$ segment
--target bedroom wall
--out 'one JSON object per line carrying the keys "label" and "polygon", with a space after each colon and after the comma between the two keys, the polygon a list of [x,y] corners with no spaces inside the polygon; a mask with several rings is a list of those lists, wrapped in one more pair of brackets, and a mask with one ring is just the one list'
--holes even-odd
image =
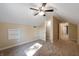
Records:
{"label": "bedroom wall", "polygon": [[[78,29],[79,26],[77,28],[77,24],[74,24],[68,21],[63,21],[65,20],[60,18],[59,20],[58,18],[54,16],[53,19],[53,27],[54,25],[53,30],[53,34],[54,38],[53,36],[54,40],[55,41],[59,39],[59,32],[60,32],[58,28],[59,28],[59,23],[63,23],[68,22],[69,24],[69,30],[68,28],[69,34],[69,40],[74,41],[72,42],[77,42],[77,41],[79,34],[77,36],[77,34],[79,30],[79,27]],[[62,37],[63,37],[63,36],[62,35]]]}
{"label": "bedroom wall", "polygon": [[79,25],[78,23],[77,28],[78,32],[77,30],[78,38],[77,42],[79,45]]}
{"label": "bedroom wall", "polygon": [[48,41],[52,43],[53,43],[53,17],[50,17],[46,22],[46,41]]}
{"label": "bedroom wall", "polygon": [[[25,43],[30,42],[38,39],[34,36],[36,36],[36,31],[32,26],[28,25],[16,24],[4,23],[0,23],[0,49],[3,48],[4,48],[14,45],[24,42],[27,42]],[[8,29],[16,29],[20,30],[21,35],[20,39],[10,39],[12,40],[8,39]]]}
{"label": "bedroom wall", "polygon": [[46,40],[49,41],[53,42],[58,40],[59,38],[59,23],[62,22],[61,20],[54,16],[53,16],[51,17],[50,17],[48,21],[46,23]]}
{"label": "bedroom wall", "polygon": [[46,41],[46,29],[45,25],[46,27],[45,21],[44,23],[39,26],[38,25],[35,29],[34,27],[36,34],[36,36],[34,36],[38,39]]}
{"label": "bedroom wall", "polygon": [[69,23],[69,31],[68,29],[69,33],[69,39],[74,42],[77,43],[77,39],[78,39],[77,35],[78,31],[77,33],[78,28],[77,30],[77,25],[75,24]]}
{"label": "bedroom wall", "polygon": [[55,41],[59,40],[59,23],[63,22],[61,20],[61,19],[56,18],[58,17],[53,16],[53,40]]}

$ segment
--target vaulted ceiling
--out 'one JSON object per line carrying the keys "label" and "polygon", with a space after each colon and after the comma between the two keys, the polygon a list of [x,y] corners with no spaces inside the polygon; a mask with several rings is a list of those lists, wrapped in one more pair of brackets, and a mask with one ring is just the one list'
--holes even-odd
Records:
{"label": "vaulted ceiling", "polygon": [[77,24],[79,23],[79,4],[75,3],[76,4],[72,3],[48,3],[46,7],[48,8],[53,7],[55,8],[55,12],[45,14],[48,15],[46,17],[38,15],[36,16],[34,16],[35,11],[30,10],[29,8],[32,7],[40,7],[41,5],[41,3],[3,3],[5,4],[1,3],[0,4],[0,22],[16,23],[22,24],[35,25],[36,25],[36,26],[41,24],[51,16],[56,15],[62,18],[63,19],[71,22]]}

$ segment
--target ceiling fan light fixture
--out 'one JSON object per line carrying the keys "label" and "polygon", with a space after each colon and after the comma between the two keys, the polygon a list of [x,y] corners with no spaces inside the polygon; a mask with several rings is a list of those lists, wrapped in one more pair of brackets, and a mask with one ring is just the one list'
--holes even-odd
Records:
{"label": "ceiling fan light fixture", "polygon": [[41,7],[42,10],[44,10],[44,7]]}
{"label": "ceiling fan light fixture", "polygon": [[45,14],[42,10],[39,14],[40,15],[44,15]]}
{"label": "ceiling fan light fixture", "polygon": [[36,16],[37,15],[46,16],[46,12],[53,12],[55,10],[53,9],[49,9],[45,8],[47,3],[42,3],[42,6],[38,8],[31,8],[29,9],[37,11],[37,13],[33,15]]}

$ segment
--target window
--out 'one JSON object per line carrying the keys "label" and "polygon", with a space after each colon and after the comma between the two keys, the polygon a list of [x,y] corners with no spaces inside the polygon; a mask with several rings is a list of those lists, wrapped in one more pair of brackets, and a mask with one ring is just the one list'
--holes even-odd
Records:
{"label": "window", "polygon": [[8,39],[20,39],[20,30],[16,29],[8,29]]}

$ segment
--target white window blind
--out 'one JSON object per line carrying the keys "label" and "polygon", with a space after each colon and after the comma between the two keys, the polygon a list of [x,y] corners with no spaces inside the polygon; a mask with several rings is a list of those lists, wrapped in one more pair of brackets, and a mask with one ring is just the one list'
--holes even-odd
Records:
{"label": "white window blind", "polygon": [[8,29],[8,39],[20,39],[20,30],[16,29]]}

